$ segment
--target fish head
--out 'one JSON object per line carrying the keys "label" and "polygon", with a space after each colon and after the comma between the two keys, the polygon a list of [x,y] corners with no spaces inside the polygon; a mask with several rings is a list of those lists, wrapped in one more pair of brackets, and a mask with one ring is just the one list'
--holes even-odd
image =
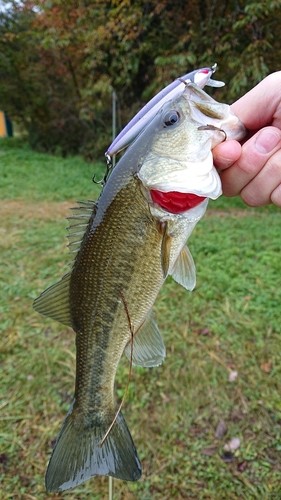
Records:
{"label": "fish head", "polygon": [[[139,165],[138,175],[152,202],[168,210],[173,204],[166,203],[167,195],[171,198],[170,193],[178,199],[178,208],[171,208],[176,213],[184,212],[198,204],[203,203],[206,198],[216,199],[222,194],[220,178],[213,164],[212,148],[230,137],[239,140],[244,137],[246,130],[244,126],[240,121],[231,111],[229,105],[217,102],[194,83],[189,83],[179,97],[163,105],[150,125],[146,126],[146,137],[150,132],[150,145]],[[193,202],[181,203],[180,199],[187,199],[191,196]]]}
{"label": "fish head", "polygon": [[164,103],[176,98],[181,94],[184,89],[186,84],[191,83],[196,83],[201,89],[206,85],[214,87],[219,87],[224,86],[224,82],[211,79],[212,75],[215,73],[217,65],[215,64],[211,67],[201,68],[188,73],[180,77],[163,89],[146,104],[130,121],[113,141],[106,152],[106,155],[113,157],[129,145],[153,118]]}

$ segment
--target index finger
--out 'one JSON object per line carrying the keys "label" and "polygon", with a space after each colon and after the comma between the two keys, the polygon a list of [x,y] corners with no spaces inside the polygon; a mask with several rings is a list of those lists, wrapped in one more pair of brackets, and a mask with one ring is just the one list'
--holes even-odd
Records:
{"label": "index finger", "polygon": [[255,87],[233,104],[231,106],[232,111],[237,115],[244,124],[248,130],[257,130],[268,125],[272,125],[281,129],[281,70],[268,76]]}

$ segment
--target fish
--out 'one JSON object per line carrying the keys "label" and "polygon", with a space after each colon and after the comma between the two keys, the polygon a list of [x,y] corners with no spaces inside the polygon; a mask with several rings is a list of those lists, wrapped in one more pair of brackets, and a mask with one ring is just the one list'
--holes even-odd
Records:
{"label": "fish", "polygon": [[216,63],[211,67],[206,67],[195,70],[179,77],[163,89],[146,104],[130,121],[112,142],[105,154],[108,157],[113,157],[129,145],[157,112],[162,106],[166,102],[179,96],[184,89],[187,83],[196,83],[201,89],[206,85],[213,87],[221,87],[225,85],[222,81],[215,80],[211,78],[217,67]]}
{"label": "fish", "polygon": [[166,354],[164,342],[154,317],[152,309],[159,291],[169,275],[188,290],[193,290],[196,280],[195,264],[186,243],[195,226],[205,212],[209,198],[216,199],[221,193],[221,180],[213,164],[212,148],[229,137],[241,140],[245,134],[245,127],[231,111],[229,105],[216,102],[194,83],[189,83],[177,98],[165,103],[128,148],[113,169],[97,201],[80,202],[73,210],[69,228],[70,250],[75,253],[70,271],[33,301],[35,310],[72,328],[76,334],[76,376],[74,397],[59,434],[48,465],[45,482],[47,491],[58,492],[73,488],[96,475],[110,476],[127,481],[137,481],[141,476],[142,470],[137,451],[123,415],[118,409],[114,392],[114,384],[117,367],[124,352],[134,366],[153,367],[162,363]]}

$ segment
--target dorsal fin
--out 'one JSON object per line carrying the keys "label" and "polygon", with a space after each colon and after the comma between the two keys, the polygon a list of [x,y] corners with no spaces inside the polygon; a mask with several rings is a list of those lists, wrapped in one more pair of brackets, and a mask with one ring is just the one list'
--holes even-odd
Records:
{"label": "dorsal fin", "polygon": [[71,210],[74,215],[67,217],[67,220],[69,220],[70,224],[67,228],[68,232],[69,245],[68,245],[70,253],[76,253],[79,251],[82,240],[89,223],[95,216],[97,209],[97,202],[91,201],[89,200],[84,202],[80,201],[78,202],[79,206],[71,208]]}
{"label": "dorsal fin", "polygon": [[[72,327],[72,323],[71,318],[69,302],[69,291],[71,271],[58,282],[47,288],[34,302],[33,306],[36,311],[42,314],[60,322],[68,326]],[[78,252],[86,230],[90,222],[95,216],[97,208],[97,202],[90,201],[82,202],[80,201],[78,206],[71,209],[74,215],[67,218],[70,222],[68,229],[68,235],[70,252]]]}
{"label": "dorsal fin", "polygon": [[[152,311],[150,311],[147,316],[144,322],[133,338],[133,344],[132,361],[133,365],[145,367],[150,367],[159,366],[163,361],[166,355],[165,346],[162,337],[155,320]],[[127,345],[124,352],[128,359],[131,359],[132,340]]]}

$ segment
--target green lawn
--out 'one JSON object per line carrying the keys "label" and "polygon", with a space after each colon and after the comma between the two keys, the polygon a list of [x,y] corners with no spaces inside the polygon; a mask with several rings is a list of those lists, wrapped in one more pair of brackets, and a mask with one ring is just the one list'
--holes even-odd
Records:
{"label": "green lawn", "polygon": [[[214,202],[191,236],[189,246],[197,266],[197,286],[191,294],[168,278],[154,306],[157,320],[166,342],[167,356],[163,365],[153,369],[134,369],[123,411],[133,436],[143,467],[143,478],[135,484],[114,480],[114,499],[130,500],[171,499],[222,500],[281,499],[281,371],[280,338],[281,287],[280,236],[281,214],[278,208],[249,209],[239,199],[220,199]],[[104,165],[87,164],[79,158],[61,158],[35,153],[18,140],[7,139],[0,141],[0,221],[1,270],[0,323],[1,382],[0,397],[0,500],[23,499],[98,500],[107,498],[108,479],[97,477],[71,491],[61,494],[46,494],[44,486],[44,474],[51,450],[72,397],[74,381],[74,335],[71,330],[37,314],[32,308],[33,299],[68,270],[69,257],[66,247],[65,217],[71,214],[68,209],[76,199],[95,199],[100,189],[90,181],[94,173],[102,177]],[[122,397],[128,374],[128,361],[123,359],[118,374],[116,391]],[[242,445],[230,456],[226,456],[222,447],[234,437],[238,437]],[[228,429],[220,438],[214,435],[219,420],[223,420]],[[228,381],[233,372],[239,372],[234,381]]]}

